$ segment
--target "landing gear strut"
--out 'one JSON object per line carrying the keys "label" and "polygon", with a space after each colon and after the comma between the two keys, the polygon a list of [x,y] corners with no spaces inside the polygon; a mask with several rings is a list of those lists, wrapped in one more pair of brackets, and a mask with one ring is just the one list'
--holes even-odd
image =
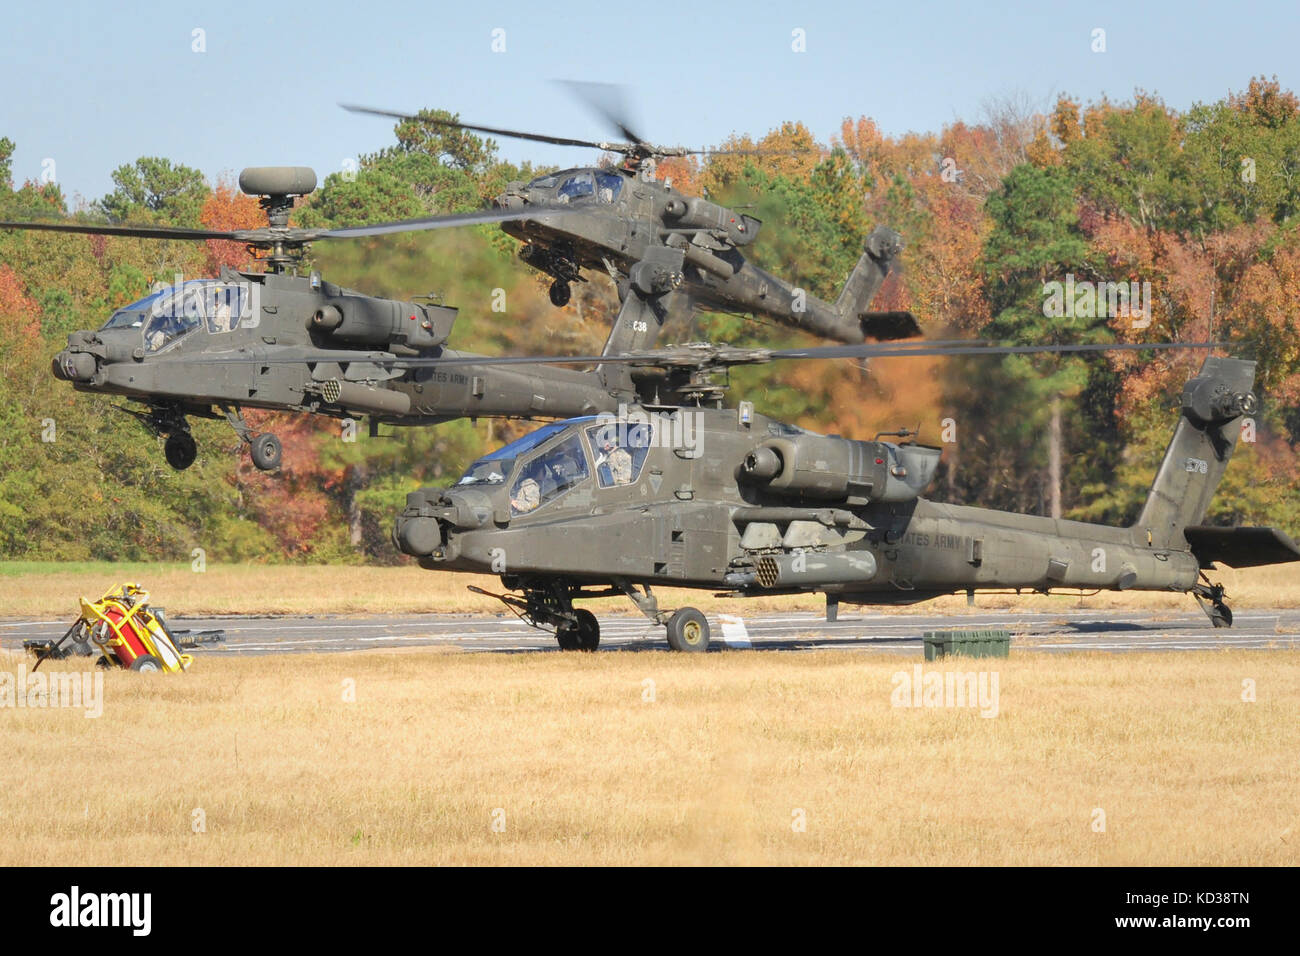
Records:
{"label": "landing gear strut", "polygon": [[1203,583],[1198,582],[1193,588],[1193,593],[1202,609],[1207,615],[1215,628],[1232,627],[1233,617],[1232,612],[1225,602],[1226,593],[1223,585],[1211,584],[1206,576],[1202,573]]}
{"label": "landing gear strut", "polygon": [[534,587],[524,586],[516,579],[502,579],[509,590],[523,590],[523,597],[510,594],[497,594],[475,586],[468,587],[470,591],[498,598],[515,612],[525,623],[538,628],[554,627],[558,644],[561,650],[596,651],[599,645],[600,629],[598,620],[590,610],[573,607],[573,598],[580,590],[560,581],[543,582]]}
{"label": "landing gear strut", "polygon": [[229,424],[243,442],[249,445],[251,458],[254,464],[259,470],[272,471],[280,466],[282,457],[282,444],[276,436],[268,432],[254,433],[243,417],[242,409],[238,406],[232,408],[221,404],[221,409]]}
{"label": "landing gear strut", "polygon": [[648,585],[643,586],[643,591],[638,592],[635,586],[626,581],[618,581],[617,584],[642,613],[651,620],[666,626],[669,647],[676,651],[699,653],[707,651],[710,639],[710,629],[707,619],[703,613],[692,607],[682,608],[670,615],[658,609],[657,599]]}
{"label": "landing gear strut", "polygon": [[197,456],[197,445],[190,432],[187,418],[180,408],[170,405],[152,405],[146,413],[122,406],[113,406],[141,421],[152,434],[165,437],[164,446],[164,456],[169,466],[178,471],[185,470],[193,464]]}

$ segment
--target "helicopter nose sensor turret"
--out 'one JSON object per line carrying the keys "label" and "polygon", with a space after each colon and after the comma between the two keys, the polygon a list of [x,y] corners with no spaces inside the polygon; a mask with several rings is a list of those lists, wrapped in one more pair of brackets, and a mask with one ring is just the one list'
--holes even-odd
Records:
{"label": "helicopter nose sensor turret", "polygon": [[528,203],[527,186],[523,181],[511,181],[507,185],[503,193],[493,198],[492,202],[493,208],[512,210],[522,209]]}
{"label": "helicopter nose sensor turret", "polygon": [[65,349],[56,354],[52,363],[52,370],[55,377],[65,381],[80,382],[87,382],[93,379],[98,367],[98,363],[94,355],[81,351],[76,351]]}

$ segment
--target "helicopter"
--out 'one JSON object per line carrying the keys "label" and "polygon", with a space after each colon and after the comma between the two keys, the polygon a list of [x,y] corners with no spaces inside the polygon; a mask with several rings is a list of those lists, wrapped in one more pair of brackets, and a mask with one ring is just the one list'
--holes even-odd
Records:
{"label": "helicopter", "polygon": [[[749,313],[838,342],[859,343],[869,338],[886,342],[921,335],[916,319],[906,311],[869,312],[869,304],[896,264],[904,246],[900,234],[878,225],[866,239],[863,252],[834,303],[825,302],[745,260],[741,250],[756,240],[762,223],[750,215],[677,190],[669,181],[654,178],[658,159],[706,154],[767,152],[762,150],[700,150],[651,144],[631,130],[620,109],[607,103],[618,89],[607,84],[568,83],[624,140],[596,141],[542,134],[343,103],[352,112],[555,145],[592,148],[623,156],[622,162],[605,166],[572,168],[509,184],[493,201],[493,208],[518,212],[518,217],[501,221],[502,230],[525,243],[518,253],[524,262],[552,278],[548,296],[558,308],[570,302],[572,282],[586,282],[581,270],[605,270],[617,284],[622,308],[615,326],[627,328],[621,346],[631,349],[648,348],[669,319],[688,319],[696,309]],[[561,216],[545,211],[565,209],[576,214]]]}
{"label": "helicopter", "polygon": [[272,471],[281,464],[282,444],[273,433],[254,431],[242,415],[245,408],[304,411],[340,418],[369,414],[372,433],[380,423],[403,425],[433,424],[467,416],[560,418],[612,410],[636,393],[607,383],[600,374],[553,367],[483,368],[461,361],[453,372],[430,364],[407,370],[394,362],[401,357],[473,358],[445,346],[458,312],[446,305],[371,297],[324,280],[318,272],[300,276],[295,268],[309,242],[506,221],[533,213],[499,210],[441,216],[338,229],[300,229],[287,225],[295,199],[315,190],[316,174],[307,167],[251,167],[239,175],[241,191],[259,197],[268,218],[267,228],[234,231],[53,221],[0,222],[0,228],[168,239],[234,239],[265,253],[266,272],[223,270],[218,277],[175,281],[114,312],[99,330],[74,332],[52,362],[53,374],[80,391],[121,396],[145,407],[119,406],[164,440],[164,457],[173,469],[187,469],[198,456],[188,417],[225,418],[248,449],[257,468]]}
{"label": "helicopter", "polygon": [[[1217,628],[1233,622],[1224,589],[1204,574],[1217,563],[1245,567],[1300,560],[1300,547],[1278,528],[1214,528],[1201,524],[1241,432],[1239,420],[1257,410],[1253,361],[1209,356],[1183,389],[1175,431],[1136,523],[1126,528],[932,502],[921,496],[938,469],[941,448],[919,444],[912,429],[878,434],[870,441],[818,434],[755,413],[753,405],[637,406],[548,424],[474,462],[454,486],[413,491],[394,524],[393,544],[425,569],[498,574],[506,593],[493,594],[531,626],[554,629],[561,650],[596,650],[600,623],[578,600],[622,595],[665,631],[672,650],[702,653],[710,644],[709,620],[696,608],[660,609],[653,587],[705,588],[732,597],[825,592],[829,621],[841,604],[907,605],[954,593],[997,589],[1048,593],[1065,588],[1191,592]],[[702,347],[668,352],[673,364],[704,369],[784,358],[1082,351],[1156,347],[1211,348],[1215,344],[1005,347],[916,343],[747,351]],[[650,366],[665,359],[650,352],[617,359]]]}

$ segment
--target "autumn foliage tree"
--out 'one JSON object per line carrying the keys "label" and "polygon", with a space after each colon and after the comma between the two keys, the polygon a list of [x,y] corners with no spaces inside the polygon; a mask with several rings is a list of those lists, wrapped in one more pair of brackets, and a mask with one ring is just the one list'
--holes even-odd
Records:
{"label": "autumn foliage tree", "polygon": [[[1218,341],[1257,363],[1261,408],[1210,515],[1213,521],[1277,524],[1300,532],[1295,446],[1300,439],[1300,100],[1275,79],[1258,78],[1215,101],[1178,109],[1141,90],[1127,101],[1060,99],[1041,110],[1013,96],[935,131],[888,135],[868,116],[846,119],[830,142],[820,143],[797,117],[763,134],[732,136],[722,153],[662,161],[656,175],[764,221],[745,257],[820,297],[834,299],[876,224],[898,229],[906,243],[901,266],[879,291],[875,308],[911,308],[930,337],[965,336],[1014,341]],[[250,413],[251,422],[282,437],[284,465],[278,474],[258,473],[225,423],[197,419],[200,460],[179,474],[162,463],[158,442],[104,397],[75,393],[49,375],[49,359],[74,329],[92,328],[158,281],[258,266],[243,244],[0,232],[0,549],[8,557],[187,559],[197,546],[215,560],[397,561],[387,536],[392,515],[411,489],[452,481],[470,459],[528,429],[527,422],[459,421],[432,427],[394,428],[282,413]],[[765,413],[816,430],[866,437],[903,424],[946,446],[942,470],[931,497],[1119,523],[1134,518],[1175,421],[1177,393],[1202,356],[1170,352],[1067,361],[905,359],[782,364],[733,370],[733,396],[754,400]],[[547,301],[545,279],[518,265],[517,243],[493,226],[317,246],[305,265],[361,292],[405,298],[427,294],[460,308],[452,345],[490,353],[588,353],[599,349],[619,308],[614,282],[596,272],[562,311]],[[388,146],[328,175],[293,213],[296,226],[335,227],[478,208],[512,180],[528,180],[539,171],[499,160],[494,142],[472,134],[403,121]],[[72,210],[56,184],[12,183],[13,142],[0,137],[0,212],[7,218],[74,217],[230,229],[264,226],[257,200],[163,157],[143,157],[113,171],[114,190],[91,206]],[[1067,274],[1086,281],[1148,284],[1152,294],[1141,310],[1093,317],[1044,314],[1044,287]],[[734,314],[705,314],[673,335],[752,345],[812,344],[803,334]]]}

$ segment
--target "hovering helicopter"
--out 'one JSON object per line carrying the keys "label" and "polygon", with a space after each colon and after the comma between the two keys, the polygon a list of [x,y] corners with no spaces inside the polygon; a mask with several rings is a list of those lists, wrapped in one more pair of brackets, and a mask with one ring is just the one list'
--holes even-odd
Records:
{"label": "hovering helicopter", "polygon": [[[697,308],[750,313],[836,341],[893,340],[920,335],[920,329],[910,312],[869,312],[869,304],[896,263],[903,246],[901,235],[880,225],[867,238],[864,251],[834,303],[825,302],[746,261],[741,251],[758,237],[761,221],[698,196],[687,195],[655,177],[656,160],[668,157],[763,150],[697,150],[651,144],[633,132],[616,108],[600,104],[617,91],[605,84],[568,84],[616,129],[623,142],[591,141],[447,120],[431,116],[344,104],[349,111],[548,144],[592,148],[623,155],[622,163],[608,167],[578,167],[540,176],[527,183],[513,181],[493,202],[494,208],[517,212],[519,217],[501,221],[502,230],[524,242],[519,255],[529,265],[554,278],[549,291],[552,303],[562,308],[571,298],[571,282],[586,281],[582,269],[605,270],[618,285],[622,307],[615,327],[626,330],[619,344],[624,349],[647,349],[669,318],[688,318]],[[547,211],[567,208],[576,214],[561,216]]]}
{"label": "hovering helicopter", "polygon": [[373,430],[380,423],[404,425],[431,424],[465,416],[566,417],[613,409],[636,393],[608,385],[599,374],[551,367],[481,368],[462,362],[452,372],[430,364],[404,369],[398,358],[472,357],[445,347],[458,313],[448,306],[371,297],[327,282],[316,272],[301,276],[293,269],[309,242],[435,229],[526,217],[533,212],[497,210],[330,230],[289,228],[288,219],[295,199],[315,190],[316,174],[306,167],[254,167],[242,171],[238,185],[247,194],[259,196],[269,219],[267,228],[236,231],[62,222],[0,222],[0,228],[174,239],[234,239],[265,252],[266,273],[223,270],[220,277],[178,281],[116,311],[99,330],[73,332],[53,361],[53,373],[81,391],[122,396],[145,406],[144,410],[125,408],[155,434],[165,436],[164,457],[175,470],[189,467],[198,455],[187,417],[225,418],[248,446],[255,466],[271,471],[281,463],[282,446],[275,434],[253,431],[242,416],[245,408],[304,411],[342,418],[367,413]]}
{"label": "hovering helicopter", "polygon": [[[1254,362],[1211,356],[1183,389],[1179,422],[1137,522],[1123,528],[931,502],[921,496],[938,467],[941,449],[919,444],[910,430],[879,434],[871,441],[820,435],[764,417],[743,401],[738,408],[641,405],[613,415],[584,416],[549,424],[481,458],[450,488],[425,488],[410,494],[392,532],[395,546],[427,569],[499,574],[507,594],[494,594],[532,626],[554,628],[561,649],[597,649],[600,623],[576,600],[626,595],[646,617],[665,627],[671,649],[704,652],[710,644],[709,622],[698,609],[660,610],[654,586],[712,589],[735,597],[824,591],[830,620],[841,603],[906,605],[953,593],[1008,589],[1048,592],[1061,588],[1176,591],[1193,593],[1216,627],[1233,621],[1223,588],[1204,575],[1216,563],[1245,567],[1300,560],[1300,549],[1284,532],[1271,528],[1220,528],[1201,525],[1240,434],[1239,418],[1255,413]],[[1081,351],[1214,345],[1008,347],[915,343],[784,350],[668,350],[677,366],[715,367],[778,358]],[[628,364],[655,365],[664,353],[618,358]]]}

